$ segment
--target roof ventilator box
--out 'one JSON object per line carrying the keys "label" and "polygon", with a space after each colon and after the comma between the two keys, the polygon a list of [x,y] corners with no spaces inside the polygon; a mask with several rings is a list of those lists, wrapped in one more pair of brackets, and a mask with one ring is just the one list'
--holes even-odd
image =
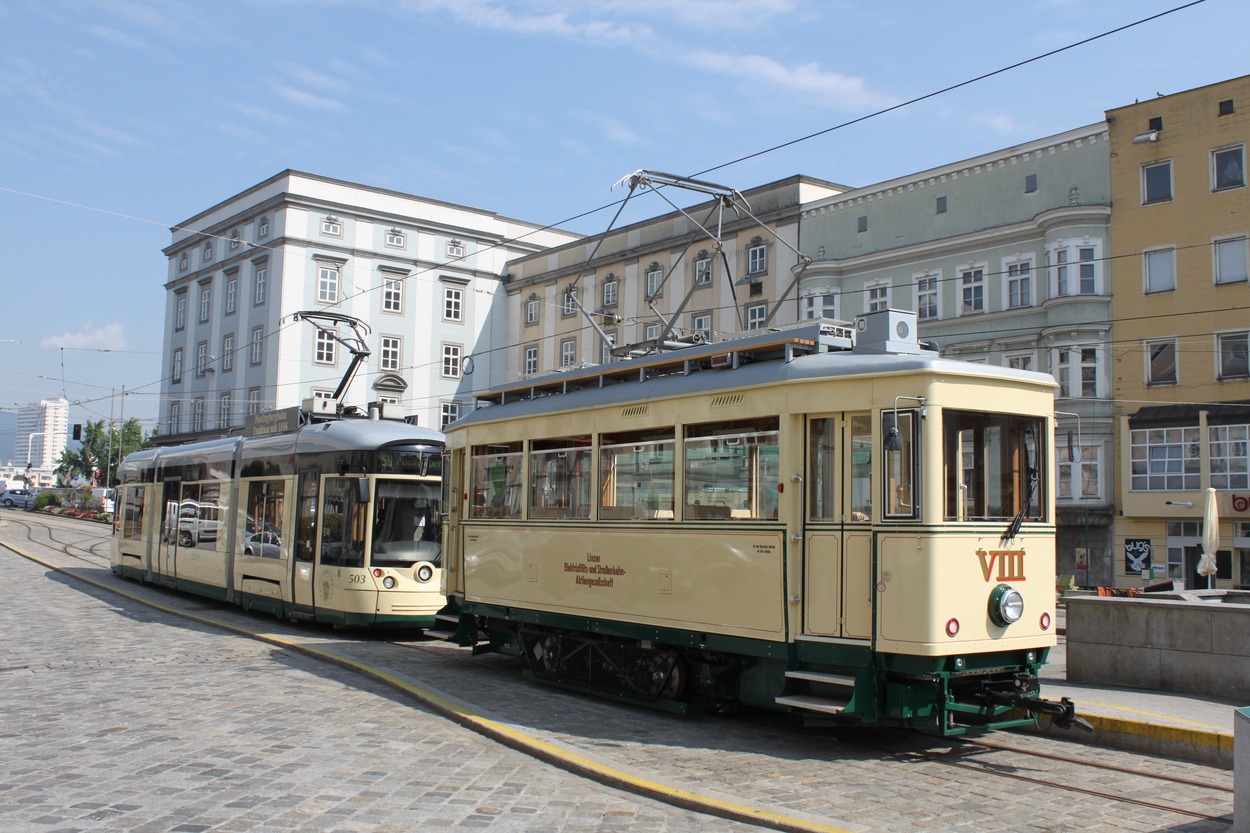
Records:
{"label": "roof ventilator box", "polygon": [[917,355],[921,353],[921,347],[917,339],[917,316],[914,311],[893,309],[887,309],[866,314],[856,319],[856,342],[854,350],[859,353],[885,353]]}

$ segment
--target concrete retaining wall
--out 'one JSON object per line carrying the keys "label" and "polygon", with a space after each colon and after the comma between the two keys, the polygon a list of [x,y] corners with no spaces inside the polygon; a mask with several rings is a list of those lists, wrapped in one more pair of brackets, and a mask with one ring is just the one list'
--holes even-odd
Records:
{"label": "concrete retaining wall", "polygon": [[1127,598],[1087,596],[1066,597],[1067,679],[1072,682],[1093,683],[1230,698],[1245,698],[1250,688],[1250,593],[1231,591],[1197,591]]}

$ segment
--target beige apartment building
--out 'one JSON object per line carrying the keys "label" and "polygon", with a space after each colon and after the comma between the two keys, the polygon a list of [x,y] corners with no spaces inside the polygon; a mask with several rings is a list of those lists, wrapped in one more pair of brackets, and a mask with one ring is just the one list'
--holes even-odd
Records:
{"label": "beige apartment building", "polygon": [[1208,487],[1216,490],[1219,518],[1218,571],[1209,586],[1228,588],[1250,583],[1250,366],[1247,359],[1247,335],[1250,328],[1250,283],[1248,279],[1250,216],[1246,171],[1246,145],[1250,135],[1250,78],[1246,76],[1109,110],[1112,202],[1111,255],[1114,381],[1118,428],[1119,508],[1113,535],[1118,586],[1138,586],[1169,577],[1189,588],[1207,588],[1209,579],[1195,572],[1201,554],[1204,500]]}

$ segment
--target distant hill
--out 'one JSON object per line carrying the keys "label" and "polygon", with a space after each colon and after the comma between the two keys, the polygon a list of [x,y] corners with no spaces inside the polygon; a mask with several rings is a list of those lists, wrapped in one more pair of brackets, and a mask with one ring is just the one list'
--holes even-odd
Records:
{"label": "distant hill", "polygon": [[17,414],[0,412],[0,462],[12,462],[15,458],[16,432]]}

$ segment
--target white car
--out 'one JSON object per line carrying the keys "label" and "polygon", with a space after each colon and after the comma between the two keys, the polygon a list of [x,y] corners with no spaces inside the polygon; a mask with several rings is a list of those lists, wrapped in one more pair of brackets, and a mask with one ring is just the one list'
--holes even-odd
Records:
{"label": "white car", "polygon": [[33,506],[36,496],[36,492],[26,489],[19,488],[6,490],[0,495],[0,504],[8,508],[29,508]]}
{"label": "white car", "polygon": [[273,532],[265,531],[249,535],[246,539],[244,550],[244,555],[272,558],[282,558],[281,537]]}

